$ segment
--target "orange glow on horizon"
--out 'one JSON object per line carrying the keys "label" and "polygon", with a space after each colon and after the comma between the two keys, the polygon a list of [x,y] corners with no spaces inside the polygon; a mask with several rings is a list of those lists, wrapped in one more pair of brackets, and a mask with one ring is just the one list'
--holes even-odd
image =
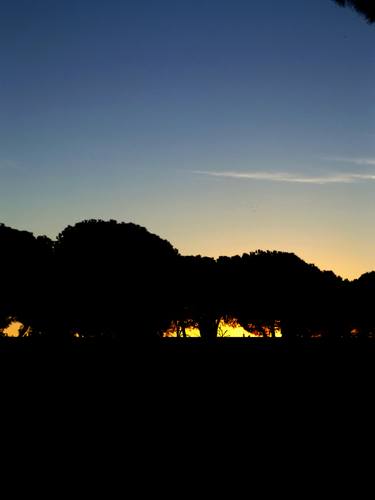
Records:
{"label": "orange glow on horizon", "polygon": [[[221,338],[225,337],[240,338],[248,337],[257,338],[261,337],[262,333],[254,333],[247,330],[238,324],[234,323],[230,324],[226,322],[222,319],[218,326],[218,337]],[[8,327],[3,330],[3,334],[7,337],[19,337],[19,330],[22,325],[19,321],[13,321]],[[185,328],[187,338],[188,337],[200,337],[199,327],[189,326]],[[172,325],[169,329],[164,332],[163,337],[177,337],[177,330],[175,325]],[[276,327],[275,333],[275,337],[282,337],[281,329]],[[80,337],[77,332],[73,337]],[[270,336],[269,332],[267,330],[267,336]]]}
{"label": "orange glow on horizon", "polygon": [[18,337],[19,335],[19,330],[22,325],[23,324],[17,321],[13,321],[8,327],[3,330],[3,334],[7,337]]}
{"label": "orange glow on horizon", "polygon": [[[221,338],[225,337],[226,338],[230,337],[235,338],[242,338],[247,337],[258,338],[262,336],[261,332],[257,333],[254,333],[247,330],[238,324],[234,323],[230,324],[226,322],[222,319],[218,326],[218,337]],[[200,337],[200,332],[198,327],[192,327],[190,326],[185,328],[187,338],[188,337]],[[177,337],[177,329],[175,325],[172,325],[169,329],[165,331],[163,337]],[[276,327],[275,332],[275,337],[279,338],[283,336],[282,335],[280,328]]]}

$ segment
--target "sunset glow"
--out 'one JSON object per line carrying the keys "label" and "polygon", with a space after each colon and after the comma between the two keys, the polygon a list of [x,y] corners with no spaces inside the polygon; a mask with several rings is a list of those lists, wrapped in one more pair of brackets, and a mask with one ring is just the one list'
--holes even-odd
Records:
{"label": "sunset glow", "polygon": [[19,334],[19,330],[22,325],[20,322],[12,322],[8,327],[3,330],[3,334],[8,337],[18,337]]}
{"label": "sunset glow", "polygon": [[[248,337],[258,338],[262,335],[259,333],[253,333],[245,329],[241,326],[237,324],[230,324],[226,322],[222,319],[218,326],[218,337],[231,337],[244,338]],[[200,337],[200,333],[199,328],[195,327],[186,327],[186,337]],[[172,327],[164,333],[164,337],[177,337],[177,331],[175,327]],[[283,337],[280,328],[277,327],[275,330],[275,337],[279,338]],[[267,335],[270,335],[269,331]]]}
{"label": "sunset glow", "polygon": [[[0,96],[0,216],[3,223],[54,239],[65,226],[84,219],[99,218],[138,223],[169,241],[184,255],[231,256],[260,249],[293,252],[306,261],[351,280],[375,268],[373,223],[375,211],[375,114],[374,107],[375,67],[374,62],[375,28],[354,10],[339,8],[332,0],[206,1],[159,0],[155,2],[104,0],[51,2],[44,0],[22,2],[2,1],[0,58],[5,79]],[[241,335],[247,332],[227,330],[229,335]]]}

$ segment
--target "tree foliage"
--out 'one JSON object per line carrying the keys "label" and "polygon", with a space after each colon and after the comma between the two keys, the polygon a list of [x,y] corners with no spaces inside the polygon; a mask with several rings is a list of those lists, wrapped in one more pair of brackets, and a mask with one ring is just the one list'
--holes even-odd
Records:
{"label": "tree foliage", "polygon": [[375,336],[375,314],[373,308],[375,293],[375,272],[370,272],[351,282],[344,280],[329,271],[322,271],[315,266],[305,262],[293,253],[259,250],[231,257],[212,258],[199,256],[181,256],[169,242],[135,224],[91,219],[65,228],[53,242],[48,237],[36,237],[30,232],[17,230],[0,224],[1,281],[0,296],[0,332],[12,321],[20,321],[23,325],[20,334],[42,335],[57,339],[78,335],[83,338],[113,338],[122,341],[150,341],[159,337],[173,324],[179,336],[185,337],[188,327],[198,327],[202,338],[210,342],[224,333],[217,328],[224,320],[227,324],[240,325],[250,332],[255,332],[266,337],[274,337],[280,327],[284,340],[323,338],[335,340],[355,336],[366,338]]}
{"label": "tree foliage", "polygon": [[55,247],[55,258],[58,270],[59,292],[61,296],[62,315],[64,319],[64,330],[75,331],[84,336],[107,336],[121,338],[125,330],[129,330],[134,336],[159,331],[166,325],[173,309],[174,299],[172,292],[172,282],[174,269],[177,264],[178,253],[169,242],[149,232],[143,227],[130,223],[119,223],[115,221],[85,220],[73,226],[68,226],[58,235]]}
{"label": "tree foliage", "polygon": [[46,298],[51,294],[55,283],[51,272],[53,245],[52,241],[44,236],[35,237],[31,232],[17,230],[0,223],[1,286],[0,291],[0,328],[5,328],[13,321],[19,321],[25,325],[38,324],[38,318],[43,316],[43,312],[46,308]]}
{"label": "tree foliage", "polygon": [[369,23],[375,22],[375,5],[373,0],[334,0],[337,4],[343,7],[349,7],[354,9],[365,17]]}

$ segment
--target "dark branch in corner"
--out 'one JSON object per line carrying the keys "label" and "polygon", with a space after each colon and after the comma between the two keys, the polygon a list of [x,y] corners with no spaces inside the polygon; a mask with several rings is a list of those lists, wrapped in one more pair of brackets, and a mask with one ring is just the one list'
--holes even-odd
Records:
{"label": "dark branch in corner", "polygon": [[375,5],[374,0],[334,0],[337,4],[343,7],[350,7],[354,9],[358,12],[365,16],[365,17],[369,23],[375,23]]}

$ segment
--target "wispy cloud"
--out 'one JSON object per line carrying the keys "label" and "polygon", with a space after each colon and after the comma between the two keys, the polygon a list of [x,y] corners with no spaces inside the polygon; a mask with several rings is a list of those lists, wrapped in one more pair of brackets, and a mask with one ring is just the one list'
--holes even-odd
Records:
{"label": "wispy cloud", "polygon": [[348,163],[356,165],[367,166],[375,166],[375,158],[350,157],[327,157],[323,159],[336,162]]}
{"label": "wispy cloud", "polygon": [[195,174],[232,179],[245,179],[263,181],[306,184],[314,184],[319,185],[340,183],[343,184],[347,184],[362,181],[375,181],[375,174],[363,173],[365,174],[355,173],[337,173],[315,176],[309,176],[297,175],[292,173],[282,172],[247,172],[225,171],[193,171]]}

